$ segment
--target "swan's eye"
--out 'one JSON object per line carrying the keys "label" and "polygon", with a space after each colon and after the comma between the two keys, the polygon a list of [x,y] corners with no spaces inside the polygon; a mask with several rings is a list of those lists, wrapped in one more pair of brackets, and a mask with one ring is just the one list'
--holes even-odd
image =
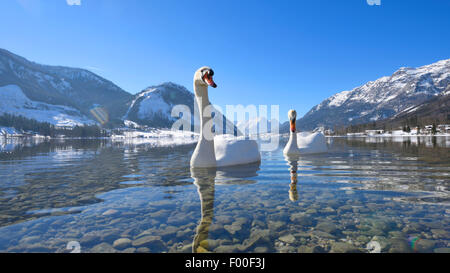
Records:
{"label": "swan's eye", "polygon": [[215,73],[211,70],[206,70],[203,75],[202,78],[203,81],[210,86],[213,86],[211,87],[216,88],[217,86],[215,83],[213,79],[213,74]]}

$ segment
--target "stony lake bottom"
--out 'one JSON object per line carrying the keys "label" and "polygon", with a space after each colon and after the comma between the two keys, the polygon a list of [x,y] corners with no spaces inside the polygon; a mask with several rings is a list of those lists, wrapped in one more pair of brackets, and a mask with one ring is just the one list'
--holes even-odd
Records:
{"label": "stony lake bottom", "polygon": [[236,167],[208,170],[191,170],[188,165],[194,144],[171,147],[157,147],[145,144],[116,143],[109,140],[84,140],[46,141],[38,143],[4,143],[0,152],[0,252],[70,252],[76,250],[83,252],[279,252],[286,253],[309,252],[450,252],[450,139],[446,137],[402,138],[328,138],[329,153],[291,158],[282,157],[283,142],[277,151],[262,153],[262,163]]}

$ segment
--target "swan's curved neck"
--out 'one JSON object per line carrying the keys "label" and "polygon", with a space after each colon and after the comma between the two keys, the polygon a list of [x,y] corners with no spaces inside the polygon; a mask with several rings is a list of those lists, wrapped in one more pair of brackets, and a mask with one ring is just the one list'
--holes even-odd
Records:
{"label": "swan's curved neck", "polygon": [[289,143],[290,141],[294,147],[297,147],[297,133],[296,131],[292,132],[291,130],[290,135]]}
{"label": "swan's curved neck", "polygon": [[200,137],[191,159],[191,167],[216,167],[216,162],[214,144],[214,140],[212,135],[205,135],[207,134],[211,134],[211,132],[204,129],[209,129],[204,126],[209,124],[212,118],[210,112],[211,111],[205,111],[210,105],[208,94],[208,87],[202,85],[194,84],[194,90],[198,107],[199,107],[200,123]]}
{"label": "swan's curved neck", "polygon": [[294,129],[290,133],[289,141],[287,143],[283,151],[283,153],[289,155],[289,154],[294,155],[299,154],[299,151],[297,141],[297,134]]}
{"label": "swan's curved neck", "polygon": [[294,117],[293,120],[290,120],[290,140],[289,140],[293,145],[294,143],[296,148],[297,146],[297,136],[296,125],[296,121]]}
{"label": "swan's curved neck", "polygon": [[194,86],[194,90],[198,107],[199,107],[200,120],[201,124],[200,130],[201,134],[201,137],[204,137],[204,133],[203,135],[204,130],[204,126],[211,118],[211,116],[205,115],[205,110],[210,104],[208,93],[208,87],[201,85],[195,84]]}

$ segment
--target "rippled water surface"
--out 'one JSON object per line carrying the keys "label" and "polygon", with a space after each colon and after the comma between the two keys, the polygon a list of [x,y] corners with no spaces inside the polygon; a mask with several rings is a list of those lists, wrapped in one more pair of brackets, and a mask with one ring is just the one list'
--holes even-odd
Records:
{"label": "rippled water surface", "polygon": [[450,248],[450,167],[449,138],[328,138],[330,153],[285,159],[282,154],[283,142],[277,152],[263,153],[261,164],[213,170],[189,170],[189,159],[195,145],[171,147],[154,147],[144,144],[136,145],[115,143],[105,140],[76,140],[62,142],[50,141],[38,143],[0,143],[0,252],[68,252],[69,242],[83,252],[343,252],[449,252]]}

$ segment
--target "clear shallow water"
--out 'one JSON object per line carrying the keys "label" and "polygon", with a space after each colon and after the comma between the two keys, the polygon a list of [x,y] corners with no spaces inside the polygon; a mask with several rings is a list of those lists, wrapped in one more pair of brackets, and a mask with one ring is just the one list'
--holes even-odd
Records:
{"label": "clear shallow water", "polygon": [[263,153],[261,164],[214,170],[189,170],[189,159],[195,145],[159,148],[148,145],[117,144],[104,140],[78,140],[62,142],[8,143],[0,154],[0,252],[69,252],[66,245],[72,241],[79,242],[82,252],[347,252],[361,251],[402,252],[448,252],[450,248],[450,175],[449,138],[329,138],[329,154],[307,156],[298,158],[284,158],[281,149],[271,153]]}

